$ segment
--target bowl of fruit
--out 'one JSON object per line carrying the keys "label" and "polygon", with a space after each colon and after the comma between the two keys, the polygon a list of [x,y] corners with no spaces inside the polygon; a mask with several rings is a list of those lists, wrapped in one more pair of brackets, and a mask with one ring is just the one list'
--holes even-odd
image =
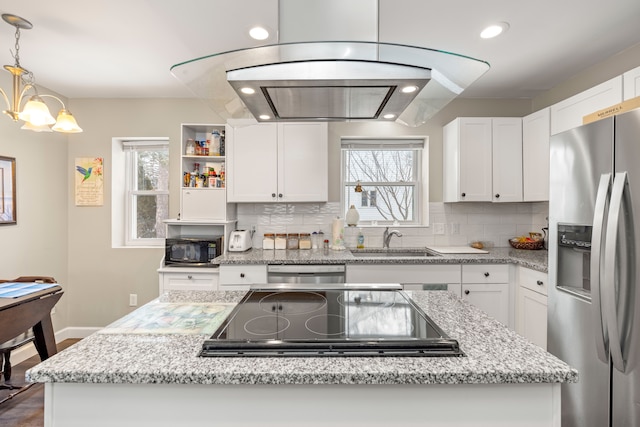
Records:
{"label": "bowl of fruit", "polygon": [[543,249],[544,245],[544,239],[540,233],[529,233],[529,236],[520,236],[509,239],[509,242],[512,247],[516,249],[533,250]]}

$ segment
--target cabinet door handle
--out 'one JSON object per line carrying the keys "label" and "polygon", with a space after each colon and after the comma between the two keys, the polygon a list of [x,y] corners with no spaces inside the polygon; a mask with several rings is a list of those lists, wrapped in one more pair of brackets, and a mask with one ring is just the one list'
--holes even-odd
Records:
{"label": "cabinet door handle", "polygon": [[282,192],[281,194],[280,192],[278,195],[279,198],[282,198],[283,196]]}
{"label": "cabinet door handle", "polygon": [[240,277],[243,278],[245,277],[245,274],[244,273],[240,273]]}
{"label": "cabinet door handle", "polygon": [[466,195],[467,194],[463,192],[462,194],[461,192],[461,197],[465,197]]}
{"label": "cabinet door handle", "polygon": [[465,295],[469,295],[470,291],[470,289],[469,291],[468,289],[464,291]]}
{"label": "cabinet door handle", "polygon": [[485,272],[484,275],[485,277],[489,277],[490,275],[490,273],[489,272]]}
{"label": "cabinet door handle", "polygon": [[272,198],[275,198],[276,197],[276,193],[272,193]]}
{"label": "cabinet door handle", "polygon": [[495,198],[500,198],[500,194],[495,194]]}
{"label": "cabinet door handle", "polygon": [[545,283],[543,281],[539,280],[537,281],[537,285],[541,286]]}
{"label": "cabinet door handle", "polygon": [[190,281],[192,279],[192,275],[188,275],[187,277]]}

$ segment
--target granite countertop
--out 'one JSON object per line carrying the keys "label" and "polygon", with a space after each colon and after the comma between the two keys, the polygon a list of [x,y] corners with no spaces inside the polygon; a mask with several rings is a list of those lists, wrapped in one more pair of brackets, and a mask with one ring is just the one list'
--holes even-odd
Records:
{"label": "granite countertop", "polygon": [[[547,262],[548,252],[544,250],[521,250],[505,247],[488,249],[489,254],[447,254],[424,257],[391,257],[387,258],[381,257],[370,258],[358,257],[349,250],[338,251],[330,250],[325,254],[323,250],[266,250],[255,248],[245,252],[229,252],[213,260],[217,265],[251,264],[392,264],[492,264],[513,263],[542,272],[547,272]],[[426,248],[413,248],[407,249],[397,248],[394,250],[405,250],[412,251],[425,250]],[[383,251],[383,249],[366,249],[370,251],[375,250]]]}
{"label": "granite countertop", "polygon": [[171,291],[27,371],[26,380],[33,382],[90,383],[253,384],[457,384],[546,383],[577,382],[577,371],[476,308],[446,291],[408,291],[409,296],[451,337],[458,340],[465,357],[368,357],[242,358],[203,358],[198,356],[202,343],[222,321],[231,309],[243,296],[244,292]]}

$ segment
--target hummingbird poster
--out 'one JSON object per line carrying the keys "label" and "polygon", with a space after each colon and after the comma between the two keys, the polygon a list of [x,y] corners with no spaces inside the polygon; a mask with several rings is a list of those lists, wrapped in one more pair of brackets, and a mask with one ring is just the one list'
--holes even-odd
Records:
{"label": "hummingbird poster", "polygon": [[74,180],[75,184],[75,206],[103,206],[104,202],[104,197],[103,158],[97,157],[87,157],[83,158],[75,158]]}

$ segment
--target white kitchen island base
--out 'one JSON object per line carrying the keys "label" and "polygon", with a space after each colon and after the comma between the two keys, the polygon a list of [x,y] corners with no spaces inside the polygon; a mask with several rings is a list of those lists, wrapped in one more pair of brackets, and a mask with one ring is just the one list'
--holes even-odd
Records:
{"label": "white kitchen island base", "polygon": [[45,427],[127,427],[252,426],[312,426],[423,426],[560,427],[560,383],[523,384],[343,385],[245,385],[154,384],[45,383]]}

